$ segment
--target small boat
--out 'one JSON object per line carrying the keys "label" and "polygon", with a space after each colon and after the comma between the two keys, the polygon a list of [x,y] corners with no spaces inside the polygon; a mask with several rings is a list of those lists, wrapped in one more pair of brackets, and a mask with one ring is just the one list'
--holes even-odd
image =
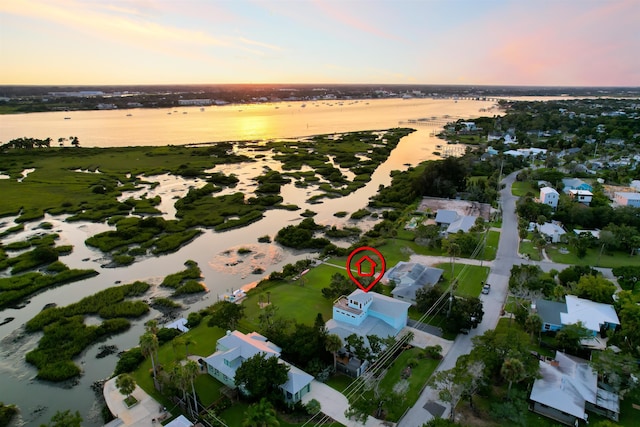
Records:
{"label": "small boat", "polygon": [[132,116],[132,114],[128,114],[125,116],[130,117]]}
{"label": "small boat", "polygon": [[437,150],[438,149],[442,149],[442,145],[436,145]]}
{"label": "small boat", "polygon": [[69,120],[72,118],[70,117],[64,117],[65,120]]}

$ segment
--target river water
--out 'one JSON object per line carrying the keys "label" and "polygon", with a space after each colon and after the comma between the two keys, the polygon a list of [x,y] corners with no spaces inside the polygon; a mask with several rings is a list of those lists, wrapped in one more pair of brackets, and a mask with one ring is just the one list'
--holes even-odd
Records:
{"label": "river water", "polygon": [[[24,308],[2,310],[0,318],[15,317],[13,321],[0,327],[0,402],[18,404],[22,414],[15,425],[39,425],[49,420],[56,410],[79,410],[86,426],[100,426],[99,404],[90,389],[92,383],[111,374],[118,358],[114,355],[97,360],[98,345],[92,346],[75,361],[85,370],[75,386],[68,388],[36,380],[36,370],[24,362],[24,354],[35,347],[40,336],[22,336],[21,326],[49,303],[66,305],[115,284],[143,280],[156,285],[168,274],[183,270],[185,260],[196,260],[203,273],[203,282],[210,291],[203,297],[195,297],[182,301],[188,312],[214,304],[220,294],[249,286],[265,276],[251,274],[256,267],[263,268],[265,275],[299,259],[312,258],[314,253],[294,251],[272,244],[256,242],[259,236],[270,235],[289,223],[298,223],[302,210],[309,209],[318,213],[314,221],[326,225],[356,225],[347,218],[339,219],[332,215],[339,211],[353,212],[365,206],[380,186],[390,184],[390,173],[435,157],[433,152],[442,141],[434,136],[446,121],[497,113],[492,102],[467,100],[390,99],[382,100],[297,102],[198,108],[152,109],[41,113],[0,116],[0,142],[19,137],[52,138],[55,145],[60,137],[78,136],[81,146],[109,147],[143,145],[157,145],[292,138],[316,134],[389,128],[399,126],[414,127],[417,131],[402,139],[386,161],[375,172],[367,185],[348,196],[338,199],[323,199],[323,203],[310,205],[305,202],[315,192],[289,184],[282,187],[284,202],[301,206],[300,211],[268,211],[262,220],[246,227],[219,233],[209,230],[176,253],[144,259],[130,266],[112,269],[102,267],[106,262],[101,253],[84,245],[84,240],[92,235],[110,229],[106,224],[64,222],[64,217],[47,216],[46,220],[61,237],[58,244],[73,245],[73,252],[60,260],[72,268],[92,268],[100,272],[98,276],[50,290],[33,297]],[[153,178],[161,184],[155,188],[125,195],[129,197],[146,192],[148,197],[162,196],[160,208],[167,219],[175,214],[172,203],[192,186],[205,185],[197,180],[185,180],[165,175]],[[252,190],[252,178],[262,173],[264,165],[278,170],[278,165],[267,158],[259,162],[214,168],[218,171],[237,174],[241,181],[234,191]],[[159,312],[152,310],[149,315],[136,321],[128,332],[109,339],[102,344],[116,345],[121,350],[136,346],[146,320],[159,317]],[[38,232],[38,222],[27,224],[24,232],[1,241],[6,244]],[[15,225],[10,217],[0,220],[0,231]],[[254,252],[240,257],[235,250],[245,246]],[[372,220],[361,220],[356,224],[363,229],[373,226]],[[149,296],[169,294],[154,285]]]}

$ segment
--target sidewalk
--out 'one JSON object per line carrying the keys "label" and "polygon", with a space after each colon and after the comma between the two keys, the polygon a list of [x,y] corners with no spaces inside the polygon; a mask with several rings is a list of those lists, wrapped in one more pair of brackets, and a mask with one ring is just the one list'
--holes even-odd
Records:
{"label": "sidewalk", "polygon": [[123,401],[125,397],[120,393],[115,384],[116,376],[104,383],[103,393],[107,406],[116,419],[120,421],[120,424],[115,420],[108,424],[110,426],[122,425],[126,426],[147,427],[156,427],[160,425],[159,420],[165,419],[171,416],[168,412],[164,411],[161,405],[150,396],[143,390],[137,386],[132,394],[139,402],[128,409]]}

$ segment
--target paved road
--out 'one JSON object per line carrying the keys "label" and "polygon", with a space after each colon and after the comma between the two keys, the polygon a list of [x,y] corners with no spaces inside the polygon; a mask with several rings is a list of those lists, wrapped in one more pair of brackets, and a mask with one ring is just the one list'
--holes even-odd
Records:
{"label": "paved road", "polygon": [[[439,366],[436,370],[447,370],[453,367],[460,356],[469,353],[472,348],[471,339],[475,336],[482,335],[486,330],[494,329],[497,324],[503,304],[506,298],[511,267],[515,264],[521,264],[525,261],[518,256],[518,248],[519,240],[515,207],[516,197],[511,194],[511,187],[518,172],[514,172],[503,180],[505,187],[501,192],[502,228],[496,258],[490,265],[490,272],[487,280],[492,286],[490,294],[481,296],[485,313],[482,322],[467,335],[459,335]],[[424,406],[429,402],[435,401],[442,405],[447,406],[444,402],[440,402],[436,391],[430,387],[426,387],[414,406],[407,413],[398,425],[400,427],[419,427],[434,417]],[[450,409],[448,406],[442,416],[448,417]]]}

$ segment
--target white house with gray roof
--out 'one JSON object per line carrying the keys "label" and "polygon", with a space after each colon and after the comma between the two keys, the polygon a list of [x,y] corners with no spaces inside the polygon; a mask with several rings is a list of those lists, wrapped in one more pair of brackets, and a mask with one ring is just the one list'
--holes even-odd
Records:
{"label": "white house with gray roof", "polygon": [[553,361],[539,361],[539,369],[540,378],[535,379],[529,399],[533,402],[532,411],[555,420],[567,425],[577,425],[579,420],[588,421],[587,410],[603,415],[614,420],[618,420],[619,408],[619,400],[618,395],[598,387],[597,373],[591,368],[588,361],[573,357],[557,351]]}
{"label": "white house with gray roof", "polygon": [[389,281],[393,281],[395,286],[391,292],[394,298],[415,304],[416,292],[420,289],[433,286],[439,282],[444,271],[442,269],[425,266],[421,264],[401,261],[395,266],[389,270],[385,276]]}
{"label": "white house with gray roof", "polygon": [[237,331],[228,331],[226,335],[217,341],[216,352],[204,359],[209,374],[227,386],[236,389],[235,374],[237,369],[248,359],[262,353],[266,358],[276,357],[280,363],[286,364],[289,368],[287,381],[280,386],[286,401],[294,403],[300,401],[303,396],[310,391],[311,383],[314,377],[280,359],[281,349],[256,332],[247,334]]}

